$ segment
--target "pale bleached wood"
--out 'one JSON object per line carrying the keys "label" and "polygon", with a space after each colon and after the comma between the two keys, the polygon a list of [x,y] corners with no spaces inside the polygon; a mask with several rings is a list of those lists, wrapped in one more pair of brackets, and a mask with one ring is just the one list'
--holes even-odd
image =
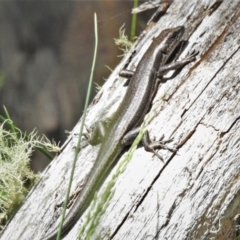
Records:
{"label": "pale bleached wood", "polygon": [[[108,206],[92,239],[147,239],[237,239],[238,215],[240,211],[239,197],[240,181],[239,129],[240,125],[240,82],[239,71],[240,53],[239,49],[240,37],[240,4],[238,0],[227,0],[217,3],[217,1],[182,1],[178,0],[172,3],[167,12],[156,25],[149,28],[135,46],[138,52],[129,67],[134,68],[151,41],[152,36],[166,28],[182,25],[186,26],[185,38],[189,38],[189,44],[180,58],[185,56],[194,49],[199,52],[197,61],[186,66],[177,77],[161,85],[155,101],[165,92],[164,101],[156,116],[149,126],[151,138],[159,138],[163,133],[167,137],[174,137],[173,145],[178,146],[179,150],[176,155],[164,150],[159,151],[166,161],[165,165],[150,153],[141,148],[137,149],[125,172],[119,177],[115,186],[115,193]],[[59,212],[55,212],[54,206],[63,201],[67,185],[77,139],[75,134],[62,153],[53,161],[29,196],[24,204],[8,226],[1,238],[5,240],[26,239],[38,239],[45,234],[50,224],[55,222]],[[118,77],[118,73],[130,55],[128,55],[114,71],[102,89],[98,94],[89,109],[87,120],[87,125],[91,125],[97,119],[110,116],[117,107],[126,90],[124,86],[125,80]],[[88,146],[80,153],[75,174],[72,193],[82,186],[97,154],[98,146],[94,147]],[[80,226],[84,221],[84,215],[64,239],[75,239]],[[77,133],[79,128],[79,123],[72,132]]]}

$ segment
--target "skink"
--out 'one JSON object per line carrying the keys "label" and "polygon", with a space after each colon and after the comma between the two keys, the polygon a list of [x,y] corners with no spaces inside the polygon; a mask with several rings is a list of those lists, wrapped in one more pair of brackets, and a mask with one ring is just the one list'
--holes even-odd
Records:
{"label": "skink", "polygon": [[[153,97],[158,87],[158,83],[157,78],[167,71],[181,67],[196,59],[193,55],[180,62],[174,62],[166,65],[166,63],[180,41],[184,32],[184,27],[180,26],[179,27],[163,30],[158,37],[154,38],[150,46],[140,61],[131,79],[124,98],[118,109],[110,121],[107,125],[106,133],[102,140],[99,152],[91,171],[81,192],[66,217],[63,226],[63,235],[69,232],[83,214],[90,204],[96,191],[97,192],[116,163],[117,158],[124,148],[123,140],[124,136],[132,130],[140,125],[151,103]],[[51,232],[41,240],[52,240],[56,239],[58,229],[56,228]]]}

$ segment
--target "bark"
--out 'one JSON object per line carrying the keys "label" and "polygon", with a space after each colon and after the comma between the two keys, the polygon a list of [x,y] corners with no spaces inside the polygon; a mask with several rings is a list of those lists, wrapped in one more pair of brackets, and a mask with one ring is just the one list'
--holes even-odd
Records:
{"label": "bark", "polygon": [[[197,60],[184,68],[177,77],[162,84],[155,98],[154,103],[164,94],[163,104],[157,110],[157,115],[149,125],[150,137],[159,139],[162,134],[167,138],[175,137],[172,145],[179,149],[177,155],[165,150],[158,151],[165,158],[165,164],[141,147],[137,148],[125,170],[116,180],[114,187],[114,193],[107,205],[106,211],[101,217],[97,227],[91,239],[196,239],[236,239],[239,235],[238,227],[240,220],[240,187],[239,162],[240,92],[240,82],[239,71],[240,53],[239,49],[240,35],[240,0],[211,1],[197,0],[199,1],[179,0],[172,3],[165,13],[156,24],[150,24],[133,48],[137,51],[128,68],[133,69],[149,45],[153,36],[166,28],[184,25],[186,29],[185,38],[190,41],[180,58],[193,50],[200,51]],[[60,210],[56,211],[55,206],[63,201],[67,186],[77,140],[77,136],[73,135],[63,151],[48,167],[39,182],[29,195],[24,204],[5,230],[1,239],[40,239],[51,226],[55,226]],[[118,105],[126,90],[124,84],[126,80],[118,77],[119,70],[125,65],[131,53],[130,52],[113,72],[106,83],[97,95],[89,108],[86,125],[90,125],[104,116],[109,117]],[[73,183],[72,192],[83,185],[87,175],[95,159],[99,146],[87,146],[79,155]],[[76,239],[77,233],[86,220],[86,212],[83,216],[64,239]],[[104,188],[111,177],[116,171],[116,167],[105,182],[100,191]],[[78,123],[72,132],[77,134],[80,128]],[[119,159],[119,163],[124,158],[125,154]]]}

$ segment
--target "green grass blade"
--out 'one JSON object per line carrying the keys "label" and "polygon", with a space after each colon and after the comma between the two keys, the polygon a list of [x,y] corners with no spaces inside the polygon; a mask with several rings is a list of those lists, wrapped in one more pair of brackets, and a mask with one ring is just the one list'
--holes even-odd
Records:
{"label": "green grass blade", "polygon": [[76,164],[78,154],[80,150],[80,146],[81,138],[83,132],[84,124],[86,116],[87,108],[89,103],[90,95],[93,79],[93,75],[95,67],[97,53],[98,39],[97,21],[97,17],[95,12],[94,17],[94,23],[95,41],[95,45],[93,59],[90,77],[88,87],[86,99],[84,109],[83,115],[81,123],[79,136],[78,141],[76,148],[75,153],[73,164],[68,187],[66,197],[64,204],[64,207],[62,215],[61,220],[59,227],[57,238],[57,240],[60,240],[61,238],[61,234],[63,226],[65,216],[68,202],[69,200],[70,192],[73,178]]}

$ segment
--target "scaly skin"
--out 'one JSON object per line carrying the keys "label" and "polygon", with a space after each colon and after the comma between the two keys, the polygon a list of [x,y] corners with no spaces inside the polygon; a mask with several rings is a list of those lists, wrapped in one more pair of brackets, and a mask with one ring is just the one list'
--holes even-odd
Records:
{"label": "scaly skin", "polygon": [[[139,125],[148,110],[155,92],[158,86],[156,83],[157,71],[160,67],[165,65],[169,57],[181,39],[184,32],[184,27],[176,27],[176,28],[163,30],[158,37],[154,38],[152,43],[140,61],[132,78],[129,85],[125,96],[117,111],[113,117],[107,128],[106,134],[101,143],[101,146],[93,167],[86,181],[86,183],[71,209],[67,215],[64,222],[62,235],[64,235],[69,232],[83,214],[90,204],[96,191],[98,191],[100,187],[116,163],[117,158],[123,149],[124,147],[121,143],[122,138],[131,130]],[[58,228],[56,228],[51,232],[41,240],[52,240],[56,239]]]}

